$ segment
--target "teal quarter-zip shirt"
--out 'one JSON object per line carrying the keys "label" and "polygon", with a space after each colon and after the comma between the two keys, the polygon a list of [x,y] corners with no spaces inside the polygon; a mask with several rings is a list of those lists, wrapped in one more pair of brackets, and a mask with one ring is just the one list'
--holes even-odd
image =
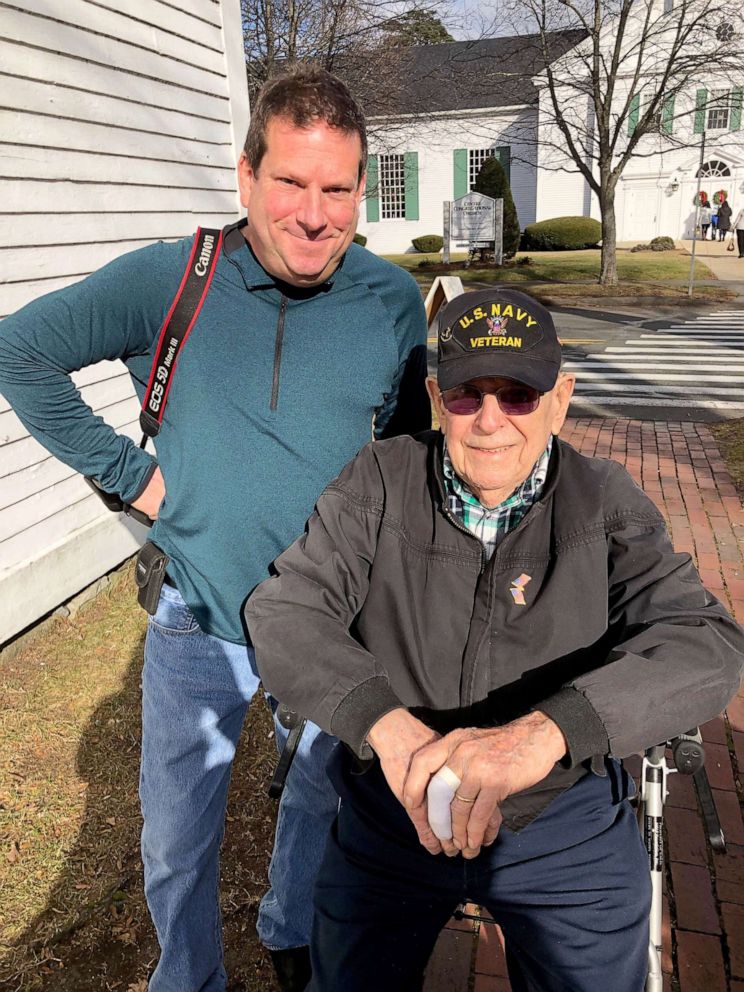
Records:
{"label": "teal quarter-zip shirt", "polygon": [[127,365],[140,400],[148,380],[159,332],[182,278],[194,237],[175,243],[159,243],[123,256],[75,285],[39,299],[0,323],[0,389],[31,434],[56,456],[130,502],[142,492],[158,461],[167,493],[150,536],[171,558],[168,571],[204,631],[234,642],[244,642],[240,607],[251,589],[268,575],[269,564],[300,534],[318,496],[351,457],[369,440],[428,428],[430,414],[424,387],[426,368],[426,322],[419,289],[408,273],[352,244],[332,277],[318,288],[301,290],[275,280],[261,267],[237,225],[228,229],[212,283],[197,321],[179,355],[153,457],[91,414],[68,374],[104,359],[122,359]]}

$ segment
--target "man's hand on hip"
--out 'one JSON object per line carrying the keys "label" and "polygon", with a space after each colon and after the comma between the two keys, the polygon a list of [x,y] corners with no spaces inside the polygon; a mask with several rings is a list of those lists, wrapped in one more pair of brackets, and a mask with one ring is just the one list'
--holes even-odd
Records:
{"label": "man's hand on hip", "polygon": [[544,714],[536,711],[501,727],[459,729],[417,750],[412,758],[403,789],[403,800],[409,812],[422,806],[431,777],[445,765],[459,778],[461,783],[451,804],[452,816],[452,843],[468,858],[476,857],[482,847],[495,841],[501,821],[499,805],[508,796],[528,788],[543,780],[566,751],[566,741],[556,723]]}
{"label": "man's hand on hip", "polygon": [[165,486],[163,477],[160,468],[157,466],[146,487],[139,497],[131,504],[132,508],[136,509],[144,513],[152,519],[156,519],[163,499],[165,495]]}
{"label": "man's hand on hip", "polygon": [[[403,805],[403,786],[414,756],[423,748],[439,739],[439,735],[403,708],[398,708],[387,713],[374,724],[367,736],[367,740],[377,755],[387,782],[394,795]],[[439,854],[443,847],[432,831],[428,821],[425,791],[420,801],[414,806],[406,806],[406,810],[416,829],[421,844],[432,854]]]}

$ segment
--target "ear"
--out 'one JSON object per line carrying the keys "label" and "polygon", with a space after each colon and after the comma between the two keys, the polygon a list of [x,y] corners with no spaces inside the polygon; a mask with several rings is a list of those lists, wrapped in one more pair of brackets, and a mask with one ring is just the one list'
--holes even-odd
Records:
{"label": "ear", "polygon": [[253,169],[249,163],[245,152],[243,151],[240,156],[237,167],[237,177],[240,196],[240,201],[243,207],[247,208],[249,203],[251,191],[256,178]]}
{"label": "ear", "polygon": [[559,373],[559,378],[555,387],[554,400],[554,410],[551,425],[551,432],[555,435],[559,434],[567,415],[576,380],[574,375]]}
{"label": "ear", "polygon": [[440,430],[444,431],[444,425],[447,414],[441,402],[440,393],[437,381],[434,377],[429,376],[426,380],[426,386],[437,422],[438,421]]}

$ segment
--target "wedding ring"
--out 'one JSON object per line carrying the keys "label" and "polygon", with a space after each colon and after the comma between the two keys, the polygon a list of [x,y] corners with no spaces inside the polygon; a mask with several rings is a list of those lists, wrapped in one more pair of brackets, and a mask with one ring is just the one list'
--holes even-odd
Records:
{"label": "wedding ring", "polygon": [[465,803],[472,804],[476,802],[476,798],[469,799],[462,796],[458,793],[455,793],[455,798]]}

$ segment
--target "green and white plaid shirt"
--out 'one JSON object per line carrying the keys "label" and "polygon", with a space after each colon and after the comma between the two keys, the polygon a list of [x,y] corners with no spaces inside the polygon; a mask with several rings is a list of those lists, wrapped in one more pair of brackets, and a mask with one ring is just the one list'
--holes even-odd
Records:
{"label": "green and white plaid shirt", "polygon": [[553,440],[551,435],[545,450],[536,463],[530,475],[509,497],[493,509],[484,507],[466,485],[455,473],[445,442],[443,460],[445,487],[448,509],[483,545],[489,560],[500,541],[511,529],[517,526],[540,495],[546,479]]}

